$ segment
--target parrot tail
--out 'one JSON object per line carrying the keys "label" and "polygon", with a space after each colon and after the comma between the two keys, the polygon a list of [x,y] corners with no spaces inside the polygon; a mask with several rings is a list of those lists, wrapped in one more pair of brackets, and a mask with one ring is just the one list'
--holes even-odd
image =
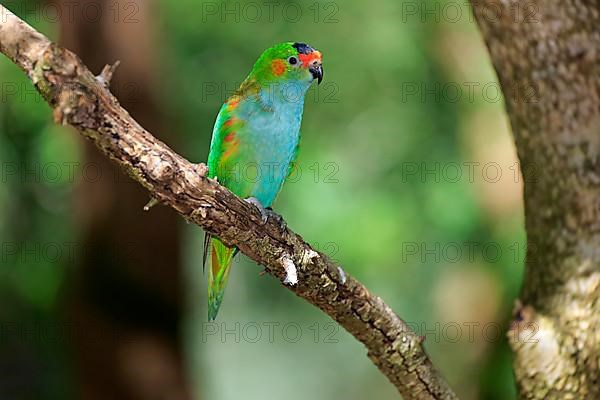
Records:
{"label": "parrot tail", "polygon": [[215,321],[219,308],[221,304],[228,279],[231,265],[236,252],[236,248],[230,248],[224,245],[219,239],[212,237],[210,240],[210,265],[208,273],[208,317],[209,321]]}

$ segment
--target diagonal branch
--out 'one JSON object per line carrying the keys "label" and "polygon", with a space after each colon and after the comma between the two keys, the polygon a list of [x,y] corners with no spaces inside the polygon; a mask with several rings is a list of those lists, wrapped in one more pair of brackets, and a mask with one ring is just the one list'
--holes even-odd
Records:
{"label": "diagonal branch", "polygon": [[220,238],[228,245],[235,245],[250,258],[266,267],[267,272],[283,282],[290,260],[297,267],[298,285],[286,287],[322,310],[335,320],[367,347],[369,357],[397,388],[405,399],[456,399],[455,395],[430,361],[423,348],[421,339],[378,297],[373,295],[362,285],[324,255],[317,252],[298,235],[287,228],[283,230],[273,218],[264,224],[257,209],[237,197],[216,182],[205,177],[206,167],[202,164],[193,164],[183,158],[142,128],[119,104],[106,87],[102,79],[97,79],[73,53],[54,44],[5,8],[0,5],[0,51],[23,69],[52,108],[55,121],[73,126],[150,192],[151,196],[174,209],[185,218]]}

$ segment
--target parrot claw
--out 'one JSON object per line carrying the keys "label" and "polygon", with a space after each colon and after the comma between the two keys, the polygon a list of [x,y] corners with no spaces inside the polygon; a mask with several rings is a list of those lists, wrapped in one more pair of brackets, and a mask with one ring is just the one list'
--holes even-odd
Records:
{"label": "parrot claw", "polygon": [[249,198],[244,199],[244,201],[256,207],[260,213],[263,224],[264,224],[268,221],[269,215],[267,209],[266,210],[262,204],[261,204],[257,198],[253,197],[249,197]]}
{"label": "parrot claw", "polygon": [[271,207],[267,207],[266,209],[267,215],[268,213],[268,218],[272,218],[276,221],[278,225],[280,230],[280,234],[282,234],[286,231],[287,227],[287,225],[285,221],[282,216],[274,212]]}

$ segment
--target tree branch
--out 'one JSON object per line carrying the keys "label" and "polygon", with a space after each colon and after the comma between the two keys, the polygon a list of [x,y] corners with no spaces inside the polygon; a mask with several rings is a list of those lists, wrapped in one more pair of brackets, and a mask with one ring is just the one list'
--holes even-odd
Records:
{"label": "tree branch", "polygon": [[366,346],[369,357],[397,388],[405,399],[455,399],[456,397],[429,359],[422,346],[422,340],[380,298],[373,295],[361,284],[347,274],[324,255],[317,252],[297,234],[286,228],[283,233],[278,223],[271,219],[264,224],[257,209],[234,195],[215,181],[205,177],[207,170],[204,164],[191,164],[142,128],[120,105],[104,84],[109,74],[98,80],[82,63],[76,55],[52,42],[0,5],[0,50],[27,73],[36,87],[53,109],[55,122],[72,125],[150,192],[151,196],[174,209],[185,218],[220,238],[228,245],[235,245],[250,258],[266,267],[266,271],[281,281],[285,278],[285,264],[291,260],[297,268],[298,282],[296,286],[285,286],[326,313]]}
{"label": "tree branch", "polygon": [[525,222],[528,246],[524,284],[515,311],[515,319],[508,336],[515,356],[515,372],[521,399],[600,399],[600,206],[600,12],[598,0],[533,0],[525,2],[490,0],[473,1],[474,12],[501,83],[524,177]]}

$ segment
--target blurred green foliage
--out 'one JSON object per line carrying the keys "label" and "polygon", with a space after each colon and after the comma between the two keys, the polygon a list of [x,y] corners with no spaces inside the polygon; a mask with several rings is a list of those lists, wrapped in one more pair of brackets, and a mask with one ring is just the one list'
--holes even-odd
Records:
{"label": "blurred green foliage", "polygon": [[[220,105],[243,79],[262,50],[279,41],[304,41],[324,52],[325,81],[312,88],[306,100],[298,176],[286,185],[275,207],[295,231],[336,260],[425,336],[428,351],[463,399],[506,399],[515,397],[509,352],[504,335],[522,272],[524,236],[518,172],[500,97],[492,94],[497,81],[468,8],[463,2],[442,1],[316,2],[201,2],[185,0],[157,3],[154,16],[160,33],[157,45],[162,61],[156,91],[169,116],[169,126],[182,136],[176,150],[193,161],[206,161],[212,126]],[[201,229],[188,225],[185,246],[190,310],[186,333],[191,378],[202,397],[224,399],[246,398],[331,399],[396,398],[395,390],[366,358],[362,345],[330,323],[323,314],[281,288],[275,280],[257,275],[260,269],[239,255],[217,324],[205,323],[205,284],[201,267]],[[70,198],[78,179],[54,178],[50,173],[12,174],[10,165],[22,172],[47,166],[81,161],[79,140],[72,132],[53,126],[48,108],[34,93],[24,74],[1,57],[2,101],[0,105],[0,237],[3,245],[0,286],[0,324],[4,327],[13,322],[52,324],[70,258],[69,243],[78,242]],[[61,365],[62,345],[56,341],[25,340],[33,349],[46,349],[46,365]],[[40,385],[55,387],[56,398],[65,398],[54,369],[39,371]],[[31,23],[54,38],[57,26],[38,18]],[[0,355],[12,342],[6,333],[0,336]],[[498,164],[502,176],[499,180],[484,166]],[[44,255],[52,244],[59,246],[60,256]]]}

